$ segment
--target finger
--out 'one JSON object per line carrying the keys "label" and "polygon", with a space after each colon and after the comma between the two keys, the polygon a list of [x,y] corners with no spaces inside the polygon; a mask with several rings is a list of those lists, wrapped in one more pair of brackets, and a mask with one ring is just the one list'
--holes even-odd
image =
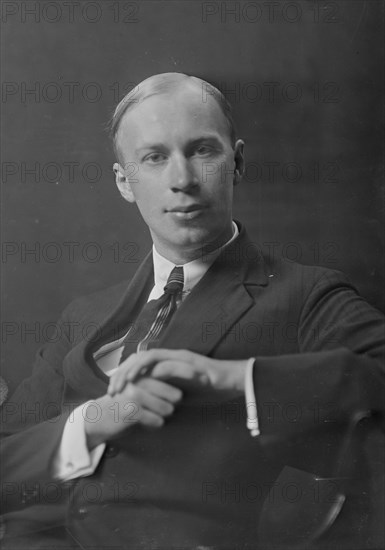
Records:
{"label": "finger", "polygon": [[126,384],[128,379],[128,374],[135,364],[137,355],[136,353],[133,353],[121,364],[116,372],[111,376],[108,387],[107,392],[110,396],[114,395],[121,392]]}
{"label": "finger", "polygon": [[164,418],[156,413],[146,409],[140,408],[140,413],[137,417],[133,419],[129,418],[125,419],[128,428],[130,423],[141,424],[150,427],[161,427],[164,423]]}
{"label": "finger", "polygon": [[109,391],[110,395],[121,392],[127,383],[135,381],[138,378],[145,375],[154,364],[156,364],[156,359],[151,352],[140,352],[129,357],[130,361],[122,368],[119,368],[114,375],[109,386]]}
{"label": "finger", "polygon": [[152,376],[159,379],[178,378],[184,380],[194,381],[202,385],[208,385],[210,381],[209,375],[203,365],[188,363],[190,362],[172,361],[168,360],[159,362],[154,368],[152,372]]}
{"label": "finger", "polygon": [[160,348],[156,348],[154,349],[133,354],[121,365],[111,378],[107,392],[111,396],[121,392],[127,383],[133,381],[142,376],[150,375],[149,370],[153,367],[160,361],[171,359],[185,361],[192,359],[195,354],[186,350],[172,350]]}
{"label": "finger", "polygon": [[183,396],[183,393],[180,389],[173,386],[162,381],[151,378],[145,378],[138,381],[136,385],[142,388],[148,392],[160,398],[168,401],[175,404],[181,400]]}
{"label": "finger", "polygon": [[148,410],[144,409],[143,409],[141,418],[140,419],[140,424],[144,425],[151,428],[158,428],[164,425],[164,418],[161,416]]}
{"label": "finger", "polygon": [[135,412],[135,416],[141,409],[146,409],[161,416],[169,416],[174,410],[174,405],[168,401],[161,398],[147,391],[141,387],[135,385],[129,384],[122,395],[124,395],[127,399],[125,406],[127,410],[131,406]]}
{"label": "finger", "polygon": [[162,417],[170,416],[174,411],[174,405],[168,401],[160,398],[155,395],[143,390],[142,389],[143,393],[141,402],[143,408]]}
{"label": "finger", "polygon": [[197,355],[185,350],[172,350],[160,348],[156,348],[141,352],[136,355],[134,363],[128,375],[131,382],[141,376],[145,376],[149,373],[149,369],[151,369],[158,363],[162,361],[172,360],[186,362],[190,360],[192,361],[192,356]]}

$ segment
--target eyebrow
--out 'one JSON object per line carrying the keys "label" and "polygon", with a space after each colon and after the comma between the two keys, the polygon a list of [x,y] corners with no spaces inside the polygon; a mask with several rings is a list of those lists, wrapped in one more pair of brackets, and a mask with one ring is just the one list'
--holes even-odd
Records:
{"label": "eyebrow", "polygon": [[[203,142],[209,142],[213,143],[217,145],[222,145],[222,142],[217,134],[206,134],[208,135],[203,135],[199,137],[188,141],[184,146],[185,149],[189,149]],[[163,150],[168,147],[162,143],[154,143],[145,143],[136,149],[134,153],[139,153],[148,150]]]}
{"label": "eyebrow", "polygon": [[164,149],[165,147],[165,145],[161,143],[147,143],[149,144],[144,144],[136,149],[135,148],[135,153],[139,153],[146,150],[160,149]]}

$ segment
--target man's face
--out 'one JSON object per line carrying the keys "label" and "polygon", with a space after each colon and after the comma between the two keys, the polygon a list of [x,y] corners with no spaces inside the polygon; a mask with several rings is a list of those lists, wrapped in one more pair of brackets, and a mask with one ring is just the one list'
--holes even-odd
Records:
{"label": "man's face", "polygon": [[202,253],[202,248],[222,245],[231,237],[232,201],[236,167],[242,160],[243,143],[238,141],[234,150],[231,146],[227,122],[220,108],[211,96],[204,103],[199,87],[185,86],[175,92],[149,97],[124,115],[117,136],[117,145],[122,165],[114,165],[119,189],[126,200],[136,202],[143,218],[149,227],[155,245],[158,251],[172,261],[186,261]]}

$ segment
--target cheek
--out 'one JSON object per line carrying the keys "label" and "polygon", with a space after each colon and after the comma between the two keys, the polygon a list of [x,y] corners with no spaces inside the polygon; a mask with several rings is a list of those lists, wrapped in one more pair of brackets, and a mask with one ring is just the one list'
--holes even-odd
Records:
{"label": "cheek", "polygon": [[153,195],[150,191],[149,187],[139,180],[135,182],[135,184],[131,186],[134,196],[138,206],[142,209],[147,210],[149,205],[151,205],[151,200]]}
{"label": "cheek", "polygon": [[234,163],[232,159],[227,158],[222,160],[223,161],[218,162],[218,168],[216,173],[213,178],[213,183],[216,188],[220,188],[220,191],[225,195],[228,191],[229,188],[232,188],[234,179]]}
{"label": "cheek", "polygon": [[233,178],[232,174],[228,174],[227,177],[224,176],[221,178],[216,179],[210,191],[210,194],[213,200],[216,200],[222,206],[232,202],[233,192]]}
{"label": "cheek", "polygon": [[159,199],[156,193],[149,193],[145,192],[140,194],[140,197],[137,201],[137,205],[141,214],[143,218],[150,227],[154,226],[160,223],[161,220],[163,224],[163,219],[162,217],[163,211],[160,205]]}

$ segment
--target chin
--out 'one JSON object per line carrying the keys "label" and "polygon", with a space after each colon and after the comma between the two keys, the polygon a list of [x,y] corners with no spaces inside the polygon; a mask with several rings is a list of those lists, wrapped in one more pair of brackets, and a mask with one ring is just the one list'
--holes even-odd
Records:
{"label": "chin", "polygon": [[217,240],[221,232],[214,232],[204,228],[198,227],[192,230],[190,229],[186,231],[181,231],[179,235],[175,235],[175,241],[173,242],[174,246],[178,247],[182,249],[187,249],[196,248],[194,249],[202,248],[208,245],[212,242]]}

